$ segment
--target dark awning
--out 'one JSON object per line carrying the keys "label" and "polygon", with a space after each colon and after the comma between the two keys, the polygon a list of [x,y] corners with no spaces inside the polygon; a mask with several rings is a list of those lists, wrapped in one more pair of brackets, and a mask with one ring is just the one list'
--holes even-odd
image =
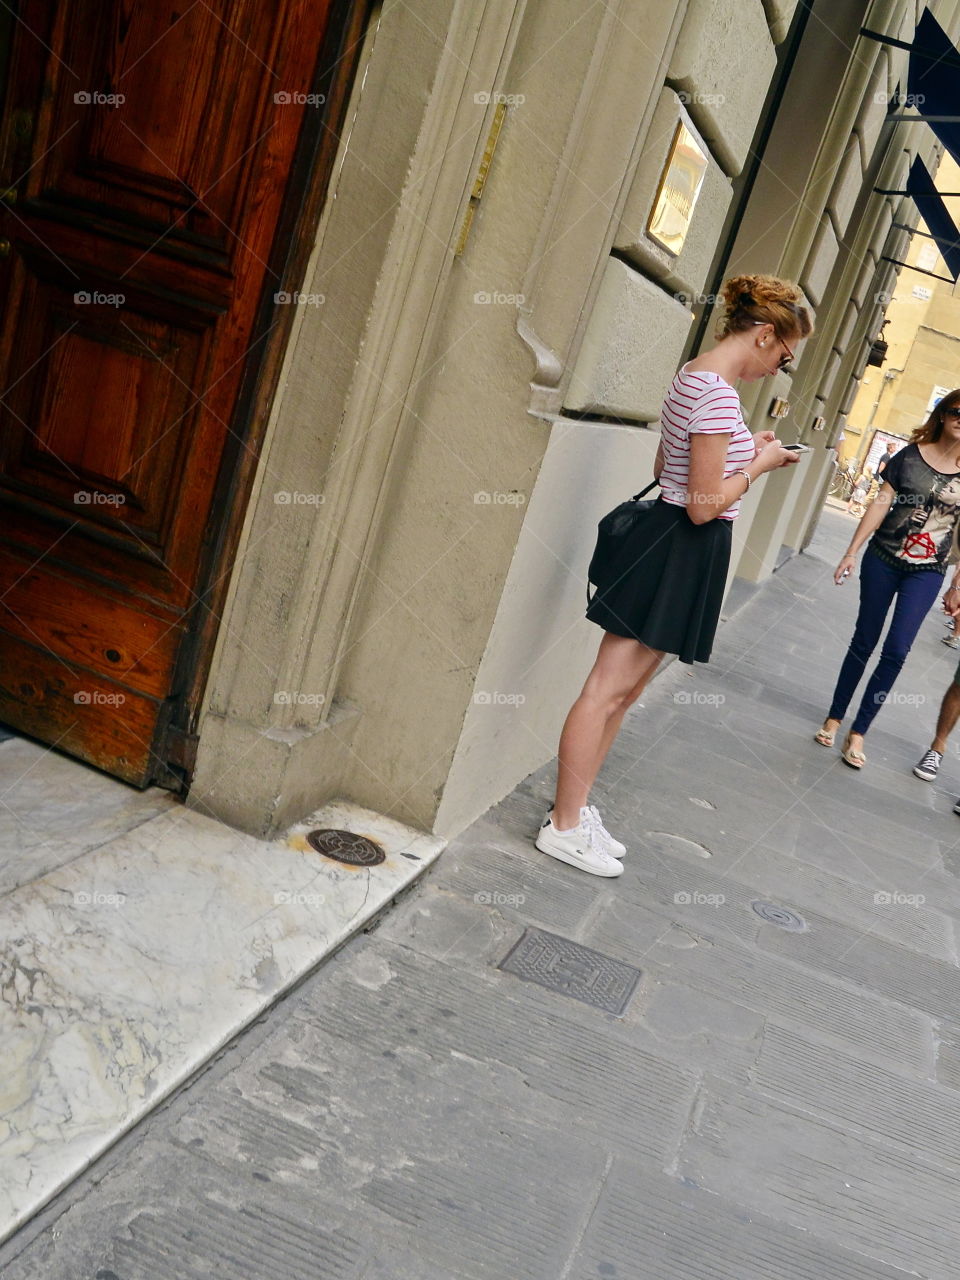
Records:
{"label": "dark awning", "polygon": [[[926,123],[949,153],[960,163],[960,117],[957,113],[958,104],[957,87],[960,70],[960,53],[929,9],[925,7],[910,43],[864,28],[859,32],[863,36],[909,52],[906,95],[897,94],[896,104],[911,109],[918,114],[893,114],[889,118],[896,121]],[[914,200],[949,271],[954,284],[960,275],[960,234],[943,200],[943,194],[960,194],[939,192],[922,160],[918,156],[913,161],[904,192],[874,188],[882,194],[909,194]]]}
{"label": "dark awning", "polygon": [[960,234],[950,214],[925,165],[919,157],[914,158],[907,180],[907,192],[914,200],[924,221],[942,256],[955,283],[960,274]]}
{"label": "dark awning", "polygon": [[925,8],[916,28],[908,63],[908,92],[907,103],[916,109],[952,156],[960,163],[960,117],[957,113],[958,103],[957,91],[960,57],[956,48],[929,9]]}

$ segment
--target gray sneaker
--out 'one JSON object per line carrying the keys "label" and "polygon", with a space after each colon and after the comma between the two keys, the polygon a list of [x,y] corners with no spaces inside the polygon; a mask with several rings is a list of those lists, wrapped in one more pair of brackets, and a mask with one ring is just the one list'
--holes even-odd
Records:
{"label": "gray sneaker", "polygon": [[942,754],[930,748],[924,755],[913,770],[914,775],[922,780],[933,781],[937,776],[942,760]]}

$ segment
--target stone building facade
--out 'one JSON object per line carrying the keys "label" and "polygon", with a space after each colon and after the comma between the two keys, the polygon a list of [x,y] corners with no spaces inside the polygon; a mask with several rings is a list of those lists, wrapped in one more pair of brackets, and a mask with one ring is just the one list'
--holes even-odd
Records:
{"label": "stone building facade", "polygon": [[[909,269],[900,272],[887,309],[883,338],[888,343],[883,365],[867,367],[844,429],[843,456],[865,460],[878,451],[873,438],[878,431],[903,439],[927,418],[934,396],[960,385],[960,298],[948,277],[949,267],[921,221],[921,234],[914,238],[904,260]],[[943,201],[955,218],[960,212],[960,197],[951,194],[960,191],[960,166],[949,153],[943,156],[937,176],[937,187],[946,194]]]}
{"label": "stone building facade", "polygon": [[[300,308],[273,407],[200,718],[198,759],[188,802],[251,832],[270,833],[336,795],[451,837],[555,753],[559,727],[595,655],[599,632],[583,618],[585,574],[598,517],[651,478],[660,401],[679,364],[713,339],[713,297],[725,275],[742,270],[778,273],[800,282],[817,323],[792,372],[743,389],[751,430],[767,428],[774,399],[790,403],[779,433],[813,446],[800,465],[756,484],[737,523],[729,590],[747,592],[808,540],[829,481],[831,443],[849,412],[896,273],[917,213],[901,190],[915,154],[935,167],[939,147],[928,126],[890,119],[909,53],[861,34],[861,26],[909,45],[923,6],[912,1],[613,0],[592,6],[577,0],[419,0],[376,8],[368,26],[338,160],[303,290],[324,302]],[[646,229],[678,122],[685,122],[707,156],[707,166],[680,254],[668,252]],[[960,4],[931,6],[952,39],[960,33]]]}

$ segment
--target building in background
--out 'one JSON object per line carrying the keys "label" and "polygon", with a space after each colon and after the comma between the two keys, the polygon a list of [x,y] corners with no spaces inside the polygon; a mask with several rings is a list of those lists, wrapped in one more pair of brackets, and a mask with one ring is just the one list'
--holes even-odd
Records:
{"label": "building in background", "polygon": [[[617,0],[585,7],[580,0],[317,4],[309,22],[284,3],[265,26],[253,0],[236,1],[214,32],[202,5],[175,20],[157,3],[114,25],[130,44],[120,68],[78,28],[73,54],[91,88],[138,84],[164,40],[180,41],[175,65],[217,65],[202,111],[194,94],[139,93],[99,117],[84,115],[54,56],[69,22],[49,32],[49,75],[38,44],[15,40],[7,79],[23,100],[5,118],[25,179],[17,217],[7,216],[17,282],[60,338],[17,381],[35,436],[69,454],[72,473],[54,486],[49,455],[27,484],[9,458],[3,499],[21,529],[2,583],[10,617],[0,618],[0,718],[135,782],[181,786],[189,804],[254,833],[272,833],[338,795],[449,837],[554,754],[562,718],[592,661],[599,632],[583,618],[585,573],[599,516],[650,479],[661,399],[678,365],[711,339],[719,284],[733,271],[766,271],[799,280],[817,323],[793,371],[744,389],[749,424],[813,446],[799,466],[758,481],[737,523],[729,589],[744,594],[808,541],[830,479],[833,441],[854,410],[860,378],[918,219],[917,193],[946,145],[924,121],[918,76],[956,78],[960,4],[893,0]],[[138,282],[114,318],[72,313],[63,270],[18,229],[29,213],[69,264],[95,229],[110,247],[89,255],[89,287],[115,297],[118,277]],[[146,418],[158,441],[200,403],[207,417],[162,470],[139,472]],[[83,154],[44,159],[54,117]],[[90,219],[109,188],[117,211]],[[170,231],[148,235],[163,207]],[[928,316],[953,304],[935,292]]]}
{"label": "building in background", "polygon": [[[921,219],[904,260],[908,267],[898,275],[887,309],[884,337],[888,345],[882,366],[867,366],[848,416],[841,459],[856,457],[860,466],[874,466],[889,440],[901,445],[926,418],[941,396],[960,385],[960,297],[956,297],[956,283],[936,242]],[[955,223],[960,216],[960,166],[948,151],[942,157],[935,181],[945,206]]]}

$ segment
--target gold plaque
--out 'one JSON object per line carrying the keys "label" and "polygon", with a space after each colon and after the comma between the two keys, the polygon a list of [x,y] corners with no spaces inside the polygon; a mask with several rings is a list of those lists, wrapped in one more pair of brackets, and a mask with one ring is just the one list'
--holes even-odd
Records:
{"label": "gold plaque", "polygon": [[647,227],[647,233],[672,255],[678,256],[682,249],[707,168],[708,158],[689,129],[681,120],[677,127]]}

